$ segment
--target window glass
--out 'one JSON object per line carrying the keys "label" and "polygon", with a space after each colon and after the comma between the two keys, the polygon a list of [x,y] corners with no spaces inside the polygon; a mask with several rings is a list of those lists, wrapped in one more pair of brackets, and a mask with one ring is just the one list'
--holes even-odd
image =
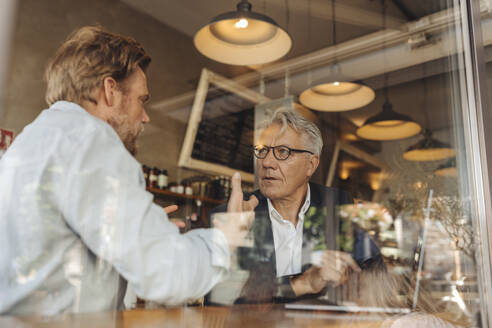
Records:
{"label": "window glass", "polygon": [[[98,313],[125,310],[123,320],[146,320],[139,310],[159,309],[153,318],[189,325],[217,322],[220,327],[281,322],[280,326],[307,326],[311,322],[374,322],[390,326],[467,326],[487,324],[485,278],[491,276],[486,248],[488,241],[482,208],[488,189],[477,153],[489,145],[477,143],[478,127],[491,123],[475,116],[476,105],[488,110],[487,99],[474,99],[472,47],[482,49],[487,84],[491,79],[489,2],[480,1],[481,18],[466,16],[470,5],[456,1],[365,1],[361,0],[249,1],[211,1],[106,0],[41,2],[33,0],[11,1],[0,4],[0,47],[0,190],[0,313],[0,323],[17,324],[16,317],[41,315],[65,321],[56,315],[68,313]],[[63,104],[46,112],[46,65],[73,31],[87,25],[100,25],[106,30],[136,39],[153,59],[144,75],[127,89],[111,89],[123,99],[121,107],[114,107],[109,82],[100,80],[89,97]],[[131,112],[133,86],[143,87],[144,80],[152,97],[137,119]],[[132,120],[145,127],[138,139],[138,152],[132,157],[127,138],[138,134],[124,123]],[[471,44],[469,24],[481,25],[482,44]],[[111,315],[83,315],[75,319],[85,323],[94,320],[118,321]],[[271,147],[264,158],[254,157],[254,146]],[[241,204],[239,190],[257,199]],[[78,91],[87,87],[63,80],[57,87],[73,84]],[[241,189],[233,176],[235,171],[241,173]],[[101,101],[114,111],[101,112]],[[91,60],[89,54],[71,65]],[[77,119],[54,114],[68,112]],[[272,314],[263,320],[261,313]]]}

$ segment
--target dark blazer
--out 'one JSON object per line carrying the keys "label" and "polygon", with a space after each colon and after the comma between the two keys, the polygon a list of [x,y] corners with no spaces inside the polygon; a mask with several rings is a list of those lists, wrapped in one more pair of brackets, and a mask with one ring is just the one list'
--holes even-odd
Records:
{"label": "dark blazer", "polygon": [[[250,276],[243,289],[237,303],[284,302],[294,300],[295,296],[290,286],[290,276],[277,278],[276,269],[276,258],[272,227],[268,211],[267,198],[258,190],[252,193],[258,198],[259,203],[255,210],[255,219],[251,232],[254,236],[254,248],[238,248],[238,261],[241,269],[250,271]],[[340,228],[336,213],[338,205],[353,203],[353,200],[349,193],[335,188],[326,187],[313,183],[309,183],[310,193],[310,206],[304,218],[303,233],[303,248],[309,239],[318,241],[327,249],[337,250],[336,241]],[[367,260],[367,252],[363,248],[363,235],[355,238],[353,255],[355,260],[360,264]],[[227,209],[224,204],[212,210],[211,214],[218,212],[223,212]],[[371,241],[371,257],[379,253],[377,248]],[[302,272],[306,271],[310,266],[304,266]]]}

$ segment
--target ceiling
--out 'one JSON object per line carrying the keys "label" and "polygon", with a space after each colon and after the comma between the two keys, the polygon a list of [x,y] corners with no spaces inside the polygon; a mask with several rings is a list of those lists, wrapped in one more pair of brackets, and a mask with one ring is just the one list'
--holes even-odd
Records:
{"label": "ceiling", "polygon": [[[345,44],[353,44],[374,37],[373,44],[383,45],[388,36],[400,32],[405,39],[393,55],[390,49],[382,49],[390,51],[387,59],[380,53],[373,55],[373,59],[367,57],[347,61],[347,66],[343,67],[344,73],[362,80],[377,90],[383,87],[383,74],[389,71],[389,85],[402,85],[409,82],[412,88],[419,89],[416,95],[406,94],[404,88],[396,88],[400,94],[391,96],[396,110],[406,114],[410,114],[425,126],[434,129],[446,128],[445,122],[450,122],[448,106],[449,87],[443,79],[435,78],[433,82],[439,89],[433,89],[436,99],[429,101],[433,110],[419,110],[409,105],[414,97],[420,98],[422,78],[436,76],[448,72],[449,68],[446,58],[430,56],[426,53],[442,53],[442,48],[429,50],[419,48],[410,52],[407,42],[408,28],[418,30],[422,21],[426,24],[428,20],[418,21],[423,17],[443,12],[452,1],[406,0],[386,0],[386,16],[383,20],[382,0],[337,0],[335,4],[336,38],[337,48]],[[254,71],[280,67],[278,76],[271,75],[267,89],[271,98],[282,97],[284,83],[282,65],[298,61],[319,54],[325,56],[333,46],[332,2],[327,0],[250,0],[253,6],[253,10],[270,16],[280,25],[287,29],[293,40],[293,47],[285,57],[274,63],[260,67],[249,67]],[[182,33],[190,37],[190,42],[196,32],[216,15],[229,11],[235,10],[236,1],[223,0],[119,0],[151,16]],[[184,95],[176,95],[176,99],[164,99],[150,105],[152,109],[186,122],[194,95],[194,91]],[[341,127],[341,118],[352,122],[352,129],[360,124],[369,116],[380,110],[383,100],[380,96],[375,102],[366,108],[340,114],[319,114],[324,121]],[[293,76],[291,84],[291,93],[296,95],[305,89],[306,73],[314,68],[303,66],[297,77]],[[420,61],[411,62],[410,58],[419,58]],[[401,57],[397,51],[404,52],[406,57]],[[432,63],[424,68],[421,63]],[[358,72],[368,71],[359,76]],[[404,64],[396,63],[400,59]],[[327,74],[321,71],[318,75]]]}
{"label": "ceiling", "polygon": [[[333,44],[332,1],[323,0],[250,0],[253,10],[267,15],[273,18],[278,24],[287,29],[293,40],[293,47],[284,60],[302,55]],[[146,13],[191,38],[200,28],[208,23],[211,19],[219,14],[234,10],[238,1],[221,0],[119,0],[140,11]],[[336,38],[337,43],[349,40],[380,30],[383,26],[382,1],[378,0],[340,0],[335,2]],[[398,28],[403,24],[444,9],[447,1],[409,0],[386,0],[386,26],[390,28]]]}

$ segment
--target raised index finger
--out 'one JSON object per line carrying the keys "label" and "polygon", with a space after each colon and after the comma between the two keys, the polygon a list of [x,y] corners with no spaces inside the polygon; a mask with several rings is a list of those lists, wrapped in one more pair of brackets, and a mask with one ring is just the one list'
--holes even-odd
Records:
{"label": "raised index finger", "polygon": [[241,177],[239,173],[235,172],[232,178],[231,183],[232,190],[231,191],[231,195],[227,205],[227,212],[241,212],[242,210],[243,194],[241,187]]}

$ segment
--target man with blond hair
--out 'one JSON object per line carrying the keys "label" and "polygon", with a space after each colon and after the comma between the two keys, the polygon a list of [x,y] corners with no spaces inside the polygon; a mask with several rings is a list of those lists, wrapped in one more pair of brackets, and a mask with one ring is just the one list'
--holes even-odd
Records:
{"label": "man with blond hair", "polygon": [[[120,308],[127,282],[140,298],[168,304],[176,304],[200,297],[209,291],[228,272],[233,234],[245,230],[236,223],[224,223],[217,229],[198,229],[182,235],[160,207],[154,204],[152,195],[146,191],[140,164],[133,157],[137,150],[137,139],[149,119],[144,107],[149,98],[145,72],[151,60],[140,44],[133,39],[105,31],[99,27],[83,27],[72,34],[57,51],[46,70],[47,91],[46,100],[50,108],[44,111],[20,133],[0,162],[0,313],[16,315],[31,314],[50,315],[67,312],[105,311]],[[243,207],[239,178],[234,179],[235,197],[230,203],[230,211],[241,211]],[[254,207],[254,199],[245,205]]]}

